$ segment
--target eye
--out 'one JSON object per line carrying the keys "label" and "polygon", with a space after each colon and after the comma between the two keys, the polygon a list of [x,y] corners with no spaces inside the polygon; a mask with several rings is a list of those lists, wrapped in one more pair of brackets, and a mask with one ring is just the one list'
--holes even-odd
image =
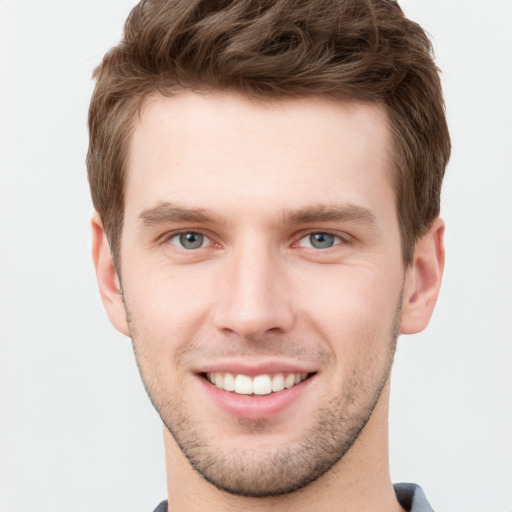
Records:
{"label": "eye", "polygon": [[200,233],[196,232],[181,232],[183,233],[178,233],[172,236],[169,240],[170,243],[179,247],[183,248],[187,250],[192,250],[201,248],[210,243],[210,240],[204,235]]}
{"label": "eye", "polygon": [[304,237],[299,241],[299,246],[304,247],[318,249],[327,249],[339,244],[342,242],[341,238],[337,236],[330,233],[322,232],[315,232],[317,233],[312,233]]}

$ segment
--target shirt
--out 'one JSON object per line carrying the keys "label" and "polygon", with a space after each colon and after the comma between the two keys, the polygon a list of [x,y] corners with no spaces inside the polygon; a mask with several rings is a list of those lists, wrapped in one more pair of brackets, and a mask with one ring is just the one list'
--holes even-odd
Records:
{"label": "shirt", "polygon": [[[427,500],[421,487],[415,484],[409,483],[401,483],[393,485],[397,499],[401,506],[408,512],[434,512]],[[154,511],[155,512],[167,512],[167,501],[162,501]]]}

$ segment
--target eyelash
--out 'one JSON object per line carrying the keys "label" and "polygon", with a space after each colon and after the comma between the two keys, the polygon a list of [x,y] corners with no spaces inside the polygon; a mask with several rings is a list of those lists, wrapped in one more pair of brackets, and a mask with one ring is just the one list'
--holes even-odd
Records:
{"label": "eyelash", "polygon": [[[202,231],[198,230],[184,229],[186,230],[180,230],[169,233],[164,236],[163,242],[173,245],[187,251],[192,251],[195,249],[188,249],[184,247],[180,247],[179,245],[170,243],[173,239],[182,235],[192,234],[204,236],[203,237],[212,244],[212,238]],[[201,249],[207,248],[210,244],[205,247],[198,247]]]}
{"label": "eyelash", "polygon": [[[326,230],[314,230],[312,231],[302,232],[291,245],[293,247],[301,247],[308,250],[318,252],[325,252],[338,246],[350,244],[350,240],[348,239],[348,235],[343,236],[339,234]],[[212,237],[202,230],[186,229],[176,231],[166,234],[162,241],[186,251],[194,251],[200,249],[205,249],[215,245],[220,246],[220,244],[214,242]],[[185,234],[194,234],[203,236],[210,243],[205,246],[201,246],[196,248],[188,248],[170,242],[175,238]],[[302,241],[314,235],[325,235],[330,237],[334,237],[334,242],[332,246],[323,248],[317,248],[300,244]]]}
{"label": "eyelash", "polygon": [[[337,246],[344,244],[345,240],[338,234],[327,231],[311,231],[300,237],[294,245],[309,249],[320,251],[326,251]],[[320,235],[333,238],[333,242],[331,246],[321,248],[313,246],[312,237],[315,235],[320,236]],[[310,245],[303,245],[302,242],[308,240]],[[323,243],[320,240],[319,243]]]}

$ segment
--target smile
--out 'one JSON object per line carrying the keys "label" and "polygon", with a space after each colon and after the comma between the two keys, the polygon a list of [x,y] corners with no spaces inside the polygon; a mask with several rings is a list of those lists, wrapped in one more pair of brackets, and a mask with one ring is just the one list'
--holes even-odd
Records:
{"label": "smile", "polygon": [[242,374],[234,374],[227,372],[209,372],[205,374],[206,379],[220,389],[242,395],[266,395],[291,388],[307,379],[310,374],[306,373],[278,373],[273,375],[265,374],[259,375],[252,377]]}

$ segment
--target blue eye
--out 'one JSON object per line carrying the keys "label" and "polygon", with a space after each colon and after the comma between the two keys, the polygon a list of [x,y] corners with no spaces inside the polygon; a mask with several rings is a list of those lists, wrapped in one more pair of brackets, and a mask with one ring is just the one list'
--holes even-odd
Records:
{"label": "blue eye", "polygon": [[204,235],[200,233],[194,232],[183,232],[175,235],[170,238],[170,243],[178,246],[188,250],[192,250],[201,248],[205,246],[210,240]]}
{"label": "blue eye", "polygon": [[303,247],[307,247],[317,249],[327,249],[332,247],[340,243],[341,241],[340,237],[329,233],[321,232],[313,233],[308,235],[300,240],[299,245]]}

